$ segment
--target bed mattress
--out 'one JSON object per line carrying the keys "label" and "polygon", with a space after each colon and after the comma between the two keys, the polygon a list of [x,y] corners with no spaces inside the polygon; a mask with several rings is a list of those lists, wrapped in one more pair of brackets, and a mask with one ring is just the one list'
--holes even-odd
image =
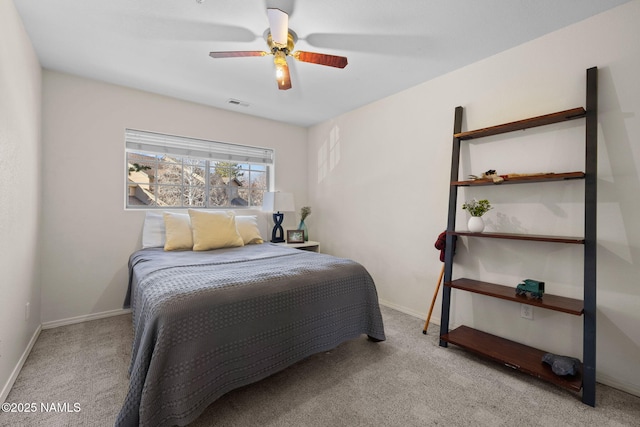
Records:
{"label": "bed mattress", "polygon": [[365,268],[354,261],[270,244],[262,244],[203,252],[166,252],[160,248],[143,249],[131,255],[129,265],[129,289],[125,306],[131,305],[134,333],[130,371],[130,387],[115,426],[150,426],[185,425],[197,418],[208,405],[227,392],[269,376],[313,354],[334,348],[343,342],[365,334],[377,341],[385,338],[375,285]]}

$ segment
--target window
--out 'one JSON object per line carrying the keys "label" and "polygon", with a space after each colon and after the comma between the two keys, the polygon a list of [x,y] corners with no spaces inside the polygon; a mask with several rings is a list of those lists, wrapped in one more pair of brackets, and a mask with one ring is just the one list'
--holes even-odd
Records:
{"label": "window", "polygon": [[253,147],[126,129],[125,133],[126,155],[126,208],[169,208],[205,207],[209,208],[222,207],[256,207],[262,205],[263,193],[269,190],[269,180],[274,154],[272,149]]}

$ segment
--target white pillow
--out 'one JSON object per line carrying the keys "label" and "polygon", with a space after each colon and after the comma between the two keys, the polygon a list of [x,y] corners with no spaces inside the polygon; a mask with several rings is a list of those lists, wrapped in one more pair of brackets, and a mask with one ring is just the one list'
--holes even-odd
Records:
{"label": "white pillow", "polygon": [[164,247],[164,251],[183,250],[191,250],[194,246],[190,221],[190,216],[187,214],[183,214],[164,212],[163,216],[165,224],[166,234],[166,239]]}
{"label": "white pillow", "polygon": [[147,211],[143,226],[142,243],[142,248],[163,247],[165,243],[165,225],[163,215],[158,212]]}
{"label": "white pillow", "polygon": [[190,209],[188,210],[191,220],[191,225],[193,237],[193,251],[203,251],[221,248],[243,246],[244,242],[237,230],[234,212],[218,212],[202,211]]}
{"label": "white pillow", "polygon": [[252,244],[260,244],[264,242],[261,236],[259,229],[256,215],[251,215],[247,216],[235,216],[237,230],[242,238],[245,245]]}

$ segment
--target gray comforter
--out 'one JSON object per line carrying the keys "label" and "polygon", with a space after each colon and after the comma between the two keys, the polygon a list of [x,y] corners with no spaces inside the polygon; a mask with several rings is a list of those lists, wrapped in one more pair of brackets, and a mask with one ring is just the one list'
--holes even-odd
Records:
{"label": "gray comforter", "polygon": [[343,342],[365,334],[377,340],[385,339],[375,286],[369,274],[360,264],[345,259],[267,244],[203,252],[165,252],[161,249],[145,249],[134,253],[130,259],[130,282],[126,305],[131,302],[134,332],[129,390],[115,426],[150,426],[185,425],[197,418],[207,406],[228,391],[264,378],[313,354],[331,349]]}

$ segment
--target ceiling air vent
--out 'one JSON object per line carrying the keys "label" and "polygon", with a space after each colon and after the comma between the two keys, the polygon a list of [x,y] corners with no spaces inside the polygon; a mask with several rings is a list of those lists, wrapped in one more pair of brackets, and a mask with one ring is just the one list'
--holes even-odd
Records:
{"label": "ceiling air vent", "polygon": [[248,107],[249,105],[249,103],[235,99],[228,99],[227,102],[228,104],[240,106],[244,107]]}

